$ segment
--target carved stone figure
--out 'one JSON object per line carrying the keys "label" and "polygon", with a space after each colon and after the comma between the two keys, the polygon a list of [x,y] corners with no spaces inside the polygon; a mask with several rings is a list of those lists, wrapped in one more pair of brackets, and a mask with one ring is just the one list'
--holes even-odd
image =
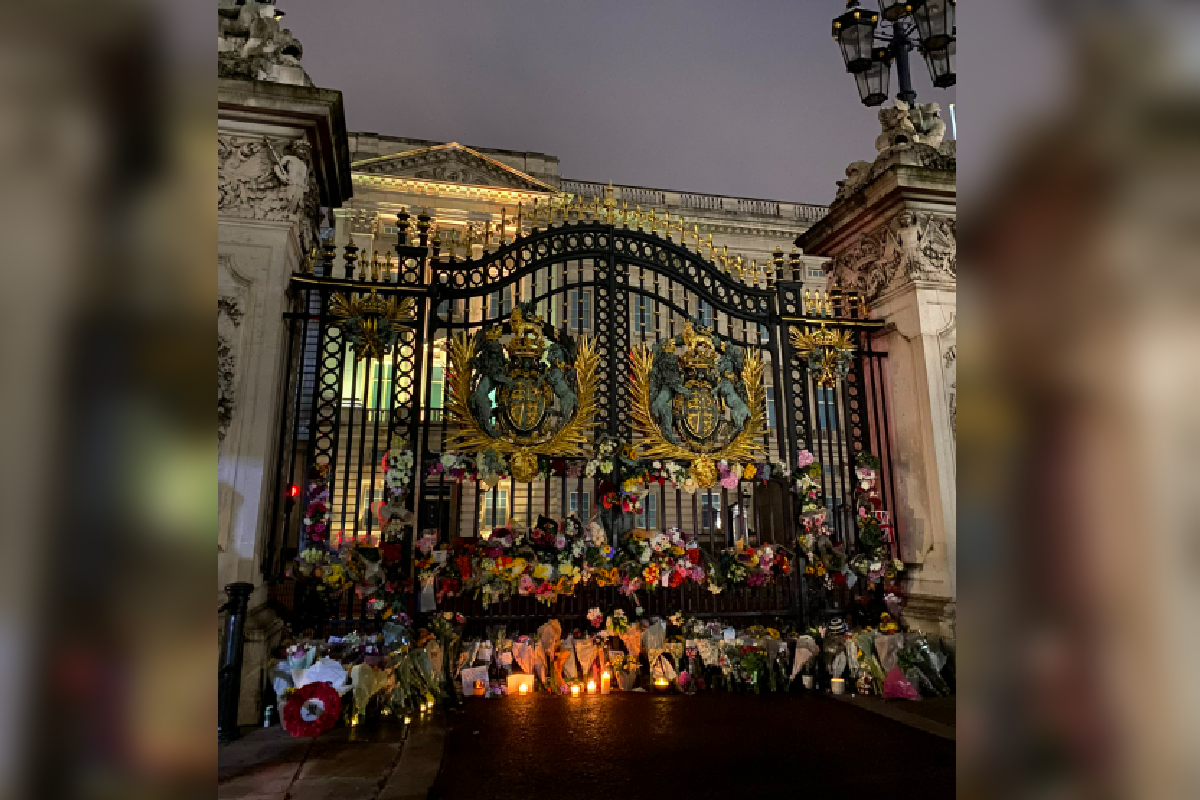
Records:
{"label": "carved stone figure", "polygon": [[278,20],[284,14],[277,10],[273,2],[261,2],[257,0],[218,0],[218,77],[312,86],[312,82],[300,64],[304,49],[289,29],[282,28]]}
{"label": "carved stone figure", "polygon": [[674,418],[672,408],[676,394],[690,399],[692,391],[684,386],[678,357],[675,352],[677,339],[669,339],[655,344],[653,350],[653,363],[649,380],[651,403],[651,412],[666,439],[673,444],[680,444],[674,429]]}
{"label": "carved stone figure", "polygon": [[314,243],[320,220],[319,195],[313,170],[311,148],[305,140],[222,134],[218,138],[218,214],[257,220],[284,221],[301,221],[302,246],[307,251]]}
{"label": "carved stone figure", "polygon": [[837,181],[836,199],[841,199],[850,195],[866,184],[869,179],[872,163],[865,161],[854,161],[846,169],[846,180]]}
{"label": "carved stone figure", "polygon": [[904,281],[915,280],[926,282],[956,282],[956,220],[950,216],[904,211],[895,215],[885,224],[861,236],[856,244],[847,248],[830,263],[828,270],[837,285],[864,293],[872,300]]}
{"label": "carved stone figure", "polygon": [[479,332],[478,349],[472,364],[472,369],[478,377],[478,383],[470,395],[469,404],[472,412],[480,424],[490,436],[498,436],[494,421],[494,410],[491,393],[502,386],[511,386],[512,382],[507,376],[504,346],[499,341],[499,327],[487,332]]}

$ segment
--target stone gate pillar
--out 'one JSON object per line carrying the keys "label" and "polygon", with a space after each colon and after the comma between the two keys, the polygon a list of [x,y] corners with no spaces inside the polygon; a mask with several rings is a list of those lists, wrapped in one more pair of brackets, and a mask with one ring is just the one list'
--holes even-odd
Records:
{"label": "stone gate pillar", "polygon": [[217,604],[225,602],[224,586],[242,582],[254,585],[247,622],[239,723],[256,723],[263,665],[281,625],[265,608],[263,562],[277,487],[275,469],[287,370],[283,321],[289,276],[300,269],[316,242],[326,210],[339,207],[351,194],[349,154],[340,92],[313,87],[298,61],[299,45],[274,17],[274,6],[252,0],[244,4],[222,4],[219,8],[217,168],[218,198],[218,532]]}
{"label": "stone gate pillar", "polygon": [[911,627],[953,638],[956,595],[956,494],[955,479],[956,339],[956,168],[954,142],[942,142],[944,126],[936,103],[911,108],[901,102],[880,112],[883,131],[875,144],[879,154],[874,162],[855,162],[848,167],[827,216],[795,240],[806,254],[830,257],[824,268],[830,285],[864,292],[871,302],[872,317],[887,322],[876,346],[887,351],[886,374],[892,454],[897,506],[894,510],[900,553],[907,566],[909,599],[904,618]]}

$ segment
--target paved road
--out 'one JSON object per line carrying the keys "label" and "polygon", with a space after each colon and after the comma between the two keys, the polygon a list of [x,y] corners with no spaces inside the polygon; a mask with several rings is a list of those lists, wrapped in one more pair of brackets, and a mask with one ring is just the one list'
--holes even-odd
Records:
{"label": "paved road", "polygon": [[462,713],[449,715],[450,728],[441,772],[430,795],[437,800],[524,800],[547,793],[576,800],[686,797],[690,800],[812,796],[882,797],[934,799],[954,796],[955,743],[821,694],[752,696],[717,693],[688,697],[629,693],[573,698],[547,696],[468,700]]}

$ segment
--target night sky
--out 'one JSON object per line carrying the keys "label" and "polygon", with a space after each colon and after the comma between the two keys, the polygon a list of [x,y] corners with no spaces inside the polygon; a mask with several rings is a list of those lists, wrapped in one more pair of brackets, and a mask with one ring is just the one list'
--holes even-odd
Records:
{"label": "night sky", "polygon": [[[831,34],[831,19],[844,9],[842,0],[609,0],[605,2],[550,0],[279,0],[284,22],[304,45],[303,63],[316,85],[343,91],[348,129],[558,155],[563,177],[700,192],[816,203],[829,203],[849,161],[873,159],[877,110],[862,106]],[[932,89],[924,62],[913,52],[912,67],[919,101],[941,103],[948,130],[953,90]],[[893,67],[891,95],[898,91]]]}

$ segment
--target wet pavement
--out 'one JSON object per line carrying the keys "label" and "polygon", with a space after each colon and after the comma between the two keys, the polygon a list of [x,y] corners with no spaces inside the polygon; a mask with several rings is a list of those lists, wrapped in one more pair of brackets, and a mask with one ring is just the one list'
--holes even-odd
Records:
{"label": "wet pavement", "polygon": [[292,738],[280,726],[249,730],[235,743],[219,745],[217,800],[390,800],[423,800],[437,773],[444,747],[445,728],[437,714],[419,719],[408,727],[388,722],[351,729],[342,726],[315,738]]}
{"label": "wet pavement", "polygon": [[547,695],[467,700],[462,712],[448,714],[449,730],[441,772],[429,795],[437,800],[526,798],[547,791],[577,800],[687,796],[689,800],[803,796],[815,790],[858,797],[917,798],[929,800],[955,795],[955,742],[821,693],[745,695],[717,693],[692,696],[615,693],[607,696],[555,697]]}

